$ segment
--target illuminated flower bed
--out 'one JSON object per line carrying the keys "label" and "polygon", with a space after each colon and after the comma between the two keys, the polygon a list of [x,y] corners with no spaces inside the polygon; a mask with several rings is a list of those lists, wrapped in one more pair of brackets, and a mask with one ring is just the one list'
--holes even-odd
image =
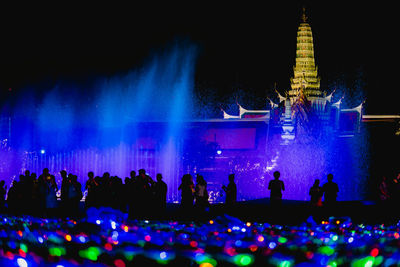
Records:
{"label": "illuminated flower bed", "polygon": [[318,224],[311,221],[302,225],[292,226],[271,225],[267,223],[244,222],[227,216],[204,222],[150,221],[128,221],[118,216],[103,215],[96,217],[89,217],[80,221],[55,219],[42,219],[31,217],[0,216],[0,266],[76,266],[80,265],[99,266],[195,266],[207,267],[220,266],[335,266],[343,265],[352,266],[389,266],[400,262],[400,254],[399,225],[370,225],[354,224],[348,219],[331,219]]}

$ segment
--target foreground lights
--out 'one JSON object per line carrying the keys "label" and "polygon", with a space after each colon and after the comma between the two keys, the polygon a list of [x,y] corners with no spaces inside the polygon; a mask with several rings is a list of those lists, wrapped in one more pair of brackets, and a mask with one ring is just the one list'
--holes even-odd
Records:
{"label": "foreground lights", "polygon": [[234,257],[234,263],[239,266],[246,266],[252,264],[254,260],[252,255],[246,254],[239,254]]}
{"label": "foreground lights", "polygon": [[21,267],[27,267],[28,265],[25,259],[21,258],[18,258],[17,261],[18,266]]}

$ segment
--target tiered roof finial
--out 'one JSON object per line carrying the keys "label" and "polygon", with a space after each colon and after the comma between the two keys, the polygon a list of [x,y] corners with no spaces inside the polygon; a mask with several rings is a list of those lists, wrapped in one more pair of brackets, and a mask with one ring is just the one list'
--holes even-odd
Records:
{"label": "tiered roof finial", "polygon": [[308,18],[306,15],[306,10],[304,6],[303,9],[302,20],[305,24]]}

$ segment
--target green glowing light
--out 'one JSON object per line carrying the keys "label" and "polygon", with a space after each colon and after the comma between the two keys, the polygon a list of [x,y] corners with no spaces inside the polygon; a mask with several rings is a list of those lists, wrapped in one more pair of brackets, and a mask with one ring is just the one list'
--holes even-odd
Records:
{"label": "green glowing light", "polygon": [[324,247],[320,247],[318,250],[320,253],[324,255],[331,256],[335,251],[334,249],[328,246],[322,246]]}
{"label": "green glowing light", "polygon": [[282,261],[279,265],[279,267],[290,267],[291,266],[291,262],[286,260]]}
{"label": "green glowing light", "polygon": [[373,266],[375,262],[375,258],[371,256],[370,256],[363,258],[353,261],[352,264],[353,267],[371,267]]}
{"label": "green glowing light", "polygon": [[79,251],[79,255],[83,258],[86,258],[92,261],[96,261],[99,255],[100,255],[100,251],[99,248],[95,247],[90,247],[86,250]]}
{"label": "green glowing light", "polygon": [[254,260],[253,256],[248,254],[239,254],[234,257],[234,263],[239,266],[246,266],[252,264]]}
{"label": "green glowing light", "polygon": [[56,256],[60,257],[61,256],[66,254],[64,253],[66,253],[64,248],[62,247],[53,247],[49,248],[49,254],[52,256]]}
{"label": "green glowing light", "polygon": [[286,243],[287,242],[287,238],[283,237],[279,237],[278,240],[279,243]]}

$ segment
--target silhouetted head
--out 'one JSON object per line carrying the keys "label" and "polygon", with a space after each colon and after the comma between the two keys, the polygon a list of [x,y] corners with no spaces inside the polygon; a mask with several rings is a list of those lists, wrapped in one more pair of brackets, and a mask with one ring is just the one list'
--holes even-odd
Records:
{"label": "silhouetted head", "polygon": [[43,174],[45,174],[45,175],[49,174],[49,169],[48,168],[44,168],[43,170]]}
{"label": "silhouetted head", "polygon": [[320,182],[320,180],[319,179],[315,179],[314,186],[319,186]]}
{"label": "silhouetted head", "polygon": [[327,177],[327,178],[330,183],[333,179],[333,174],[328,174]]}
{"label": "silhouetted head", "polygon": [[103,178],[109,179],[110,177],[110,173],[108,172],[104,172],[103,174]]}
{"label": "silhouetted head", "polygon": [[95,178],[94,177],[94,173],[91,171],[89,172],[88,173],[88,177],[91,179]]}
{"label": "silhouetted head", "polygon": [[30,171],[28,170],[25,171],[25,176],[30,176]]}
{"label": "silhouetted head", "polygon": [[67,176],[67,172],[65,170],[61,170],[60,173],[63,179],[64,178]]}
{"label": "silhouetted head", "polygon": [[136,173],[133,169],[130,173],[130,177],[133,178],[137,177],[136,176]]}
{"label": "silhouetted head", "polygon": [[161,173],[158,173],[156,176],[157,181],[160,182],[163,178]]}
{"label": "silhouetted head", "polygon": [[234,182],[235,174],[229,174],[228,178],[229,180],[229,182]]}
{"label": "silhouetted head", "polygon": [[196,178],[196,182],[201,185],[205,185],[206,183],[206,182],[203,176],[199,174],[197,174]]}
{"label": "silhouetted head", "polygon": [[280,177],[280,172],[279,171],[275,171],[273,174],[273,175],[275,179],[279,179]]}
{"label": "silhouetted head", "polygon": [[5,183],[5,181],[3,180],[0,181],[0,186],[3,187],[4,187]]}
{"label": "silhouetted head", "polygon": [[144,177],[145,177],[146,174],[145,169],[139,169],[139,176]]}
{"label": "silhouetted head", "polygon": [[187,184],[193,184],[193,176],[192,178],[191,174],[185,174],[182,178],[182,183]]}

